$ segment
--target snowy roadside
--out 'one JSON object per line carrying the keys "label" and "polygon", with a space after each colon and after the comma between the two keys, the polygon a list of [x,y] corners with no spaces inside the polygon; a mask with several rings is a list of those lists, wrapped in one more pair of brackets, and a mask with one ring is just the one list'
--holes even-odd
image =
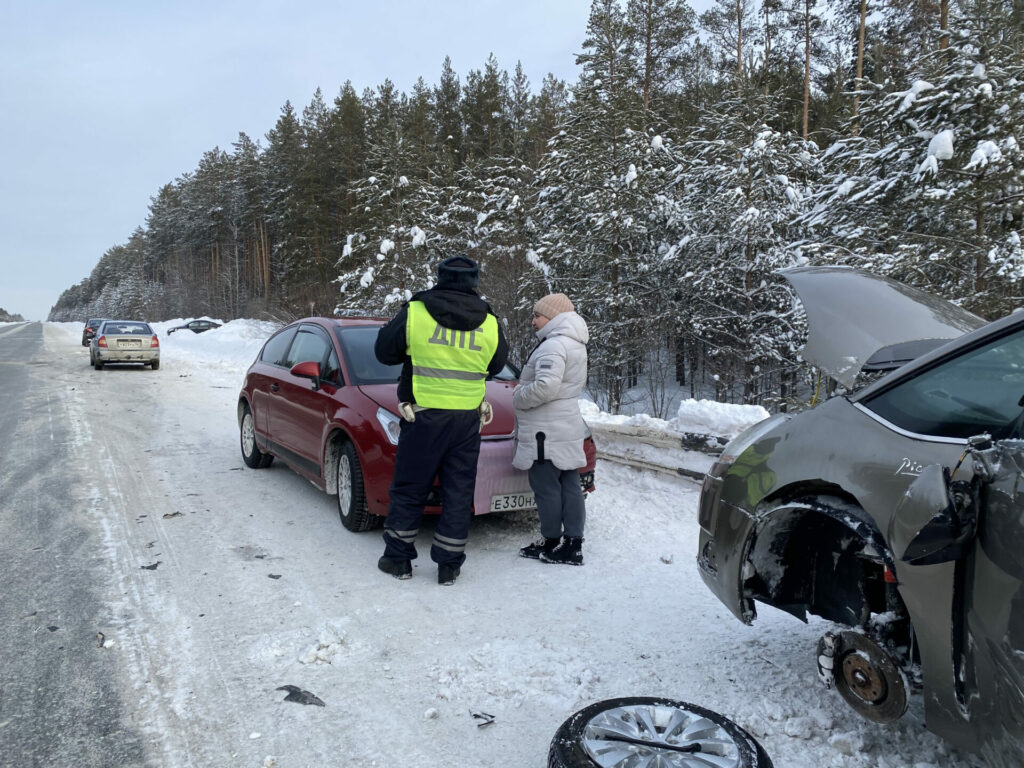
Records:
{"label": "snowy roadside", "polygon": [[[768,412],[759,406],[731,405],[705,400],[686,399],[682,401],[673,420],[662,420],[643,414],[631,416],[613,415],[600,411],[594,403],[581,400],[583,415],[592,430],[601,457],[636,467],[680,475],[695,481],[709,468],[714,458],[708,453],[683,447],[688,436],[703,435],[725,439],[732,437],[747,426],[769,416]],[[219,384],[240,386],[245,372],[266,339],[278,326],[272,323],[249,320],[237,320],[224,324],[221,328],[199,334],[181,330],[169,335],[166,331],[187,321],[181,318],[152,324],[161,341],[161,354],[165,364],[174,367],[200,367],[204,377],[217,377]],[[67,328],[69,332],[81,333],[82,323],[60,323],[55,325]]]}
{"label": "snowy roadside", "polygon": [[[262,766],[273,755],[279,768],[334,765],[540,768],[555,729],[573,712],[599,699],[651,694],[692,701],[735,719],[759,738],[779,768],[966,768],[973,765],[924,729],[918,699],[900,722],[887,728],[863,721],[816,681],[814,644],[829,625],[816,619],[808,625],[766,607],[753,627],[740,624],[705,588],[695,568],[697,486],[686,480],[599,460],[597,492],[588,500],[587,566],[560,569],[515,557],[516,549],[535,535],[532,515],[484,516],[474,521],[467,566],[455,588],[437,587],[430,562],[420,557],[412,581],[398,582],[375,571],[380,537],[354,535],[342,529],[330,499],[278,464],[260,473],[242,468],[233,406],[245,371],[271,327],[239,320],[210,333],[166,335],[161,323],[162,369],[130,377],[87,372],[90,382],[112,392],[123,381],[144,381],[159,394],[161,431],[122,451],[143,451],[166,499],[159,510],[184,511],[183,516],[131,515],[118,530],[132,541],[114,542],[112,556],[129,559],[123,570],[146,603],[147,637],[164,653],[157,675],[136,674],[140,690],[165,686],[150,706],[173,702],[172,721],[191,751],[180,756],[165,748],[163,765]],[[599,416],[593,421],[670,440],[698,424]],[[323,708],[284,703],[276,687],[287,682],[312,692],[327,704]],[[80,340],[81,323],[53,327],[67,355]],[[158,571],[140,570],[136,552],[165,560]],[[495,724],[479,729],[473,711],[495,715]],[[113,627],[119,650],[138,639]],[[418,542],[422,552],[429,546],[429,523]],[[229,744],[230,756],[215,751]]]}

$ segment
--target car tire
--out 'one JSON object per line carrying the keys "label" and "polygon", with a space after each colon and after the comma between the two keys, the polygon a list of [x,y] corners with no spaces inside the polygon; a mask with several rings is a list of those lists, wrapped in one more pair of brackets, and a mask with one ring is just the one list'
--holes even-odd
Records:
{"label": "car tire", "polygon": [[160,364],[158,360],[155,360],[151,362],[151,366],[154,371],[159,369]]}
{"label": "car tire", "polygon": [[104,364],[98,357],[93,363],[95,370],[102,370],[104,365]]}
{"label": "car tire", "polygon": [[[654,765],[687,768],[712,765],[733,768],[772,768],[773,763],[759,743],[740,726],[720,714],[686,702],[652,697],[628,697],[600,701],[577,712],[562,724],[551,742],[548,758],[548,768],[616,768],[635,765]],[[715,756],[714,763],[700,756]]]}
{"label": "car tire", "polygon": [[240,426],[240,446],[244,463],[250,468],[259,469],[269,467],[273,460],[273,456],[260,450],[257,444],[255,431],[253,414],[248,405],[244,405]]}
{"label": "car tire", "polygon": [[349,531],[362,532],[379,528],[383,523],[383,517],[369,513],[366,499],[361,466],[355,447],[351,441],[345,439],[338,448],[337,469],[337,488],[338,508],[342,523]]}

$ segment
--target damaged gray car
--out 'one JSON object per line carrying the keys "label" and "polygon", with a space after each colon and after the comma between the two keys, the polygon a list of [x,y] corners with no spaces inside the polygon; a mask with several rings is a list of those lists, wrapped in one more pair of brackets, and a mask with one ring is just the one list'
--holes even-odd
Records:
{"label": "damaged gray car", "polygon": [[818,672],[859,714],[881,723],[901,718],[912,694],[921,693],[929,729],[999,768],[1024,765],[1024,444],[1024,311],[990,323],[943,300],[888,279],[841,267],[805,267],[783,271],[804,304],[810,330],[803,357],[829,374],[841,385],[839,393],[807,412],[774,415],[734,438],[705,478],[700,501],[698,564],[706,585],[742,622],[753,622],[758,601],[806,620],[809,613],[841,625],[823,635],[817,649]]}

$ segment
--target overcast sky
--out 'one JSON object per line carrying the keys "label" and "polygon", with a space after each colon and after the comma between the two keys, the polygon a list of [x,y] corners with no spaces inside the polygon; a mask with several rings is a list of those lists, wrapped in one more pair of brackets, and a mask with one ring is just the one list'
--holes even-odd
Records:
{"label": "overcast sky", "polygon": [[431,86],[437,83],[446,54],[463,83],[469,70],[482,68],[490,52],[510,74],[521,60],[535,92],[547,72],[573,83],[591,0],[238,0],[0,0],[0,309],[43,321],[62,291],[86,278],[106,249],[125,242],[136,227],[144,225],[150,199],[162,185],[195,168],[204,152],[218,146],[229,151],[240,131],[262,141],[289,99],[299,114],[319,86],[329,104],[347,79],[359,92],[389,79],[407,93],[419,75]]}

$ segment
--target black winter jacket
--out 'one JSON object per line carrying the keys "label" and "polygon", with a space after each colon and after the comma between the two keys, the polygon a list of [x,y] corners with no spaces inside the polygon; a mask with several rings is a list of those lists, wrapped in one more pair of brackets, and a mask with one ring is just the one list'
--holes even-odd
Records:
{"label": "black winter jacket", "polygon": [[[413,295],[411,301],[421,301],[431,316],[445,328],[462,331],[469,331],[481,327],[488,313],[494,314],[489,304],[472,292],[436,287]],[[398,387],[398,397],[400,401],[415,402],[412,385],[412,364],[407,350],[406,335],[406,325],[408,313],[407,302],[390,322],[379,331],[374,347],[375,355],[380,362],[388,365],[403,364]],[[487,370],[489,376],[493,376],[500,372],[506,363],[508,347],[499,319],[497,326],[498,330],[498,344]]]}

